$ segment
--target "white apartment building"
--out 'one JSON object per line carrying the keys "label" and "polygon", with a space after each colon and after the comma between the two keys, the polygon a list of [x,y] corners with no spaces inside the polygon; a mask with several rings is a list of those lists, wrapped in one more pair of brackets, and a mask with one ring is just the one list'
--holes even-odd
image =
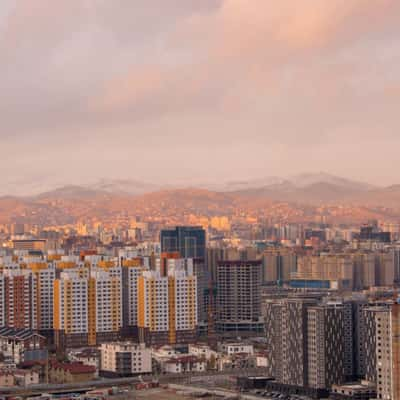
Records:
{"label": "white apartment building", "polygon": [[0,327],[4,327],[6,322],[5,309],[6,311],[5,300],[5,284],[4,275],[2,274],[0,274]]}
{"label": "white apartment building", "polygon": [[[88,323],[89,302],[88,295],[88,279],[82,276],[76,271],[69,271],[60,273],[60,278],[55,280],[54,285],[54,328],[56,332],[56,341],[58,346],[73,345],[87,345]],[[68,340],[63,341],[64,337]]]}
{"label": "white apartment building", "polygon": [[178,259],[176,264],[172,263],[168,259],[168,268],[166,276],[162,276],[160,271],[144,271],[138,279],[138,326],[141,339],[153,345],[160,345],[168,343],[172,344],[177,343],[189,343],[194,340],[198,320],[197,313],[197,278],[193,273],[193,269],[182,263]]}
{"label": "white apartment building", "polygon": [[53,266],[48,266],[44,262],[41,267],[37,268],[33,268],[32,270],[36,277],[37,285],[37,298],[38,302],[37,307],[37,324],[39,330],[53,330],[53,291],[55,276],[55,270]]}
{"label": "white apartment building", "polygon": [[[94,332],[89,332],[97,336],[101,335],[101,340],[112,340],[119,331],[122,325],[122,309],[121,286],[121,277],[120,268],[114,268],[107,271],[101,270],[99,269],[91,272],[91,278],[89,282],[89,296],[93,296],[95,303],[94,310],[89,306],[89,316],[94,315],[96,322]],[[92,281],[94,286],[94,292],[91,291]],[[94,344],[97,339],[93,339]]]}
{"label": "white apartment building", "polygon": [[77,269],[72,269],[61,273],[60,278],[55,280],[54,287],[54,328],[56,330],[57,346],[67,345],[73,347],[91,345],[95,345],[104,341],[115,341],[118,337],[122,322],[122,301],[121,270],[118,266],[109,268]]}
{"label": "white apartment building", "polygon": [[140,344],[128,342],[112,342],[110,343],[103,343],[101,346],[101,356],[100,369],[102,374],[106,376],[130,376],[139,374],[152,373],[152,367],[151,350],[142,343]]}
{"label": "white apartment building", "polygon": [[160,274],[153,271],[146,271],[138,278],[138,325],[149,330],[151,332],[158,332],[160,333],[169,331],[169,320],[168,316],[169,306],[168,302],[169,298],[168,293],[168,278],[160,276]]}

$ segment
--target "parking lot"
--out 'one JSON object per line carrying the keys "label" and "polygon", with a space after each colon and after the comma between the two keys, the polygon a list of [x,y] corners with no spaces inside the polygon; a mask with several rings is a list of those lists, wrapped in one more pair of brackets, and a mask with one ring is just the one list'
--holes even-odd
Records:
{"label": "parking lot", "polygon": [[286,395],[278,392],[268,391],[257,389],[256,390],[252,390],[247,393],[249,393],[258,397],[261,397],[266,399],[285,400],[311,400],[310,398],[306,396],[296,395]]}

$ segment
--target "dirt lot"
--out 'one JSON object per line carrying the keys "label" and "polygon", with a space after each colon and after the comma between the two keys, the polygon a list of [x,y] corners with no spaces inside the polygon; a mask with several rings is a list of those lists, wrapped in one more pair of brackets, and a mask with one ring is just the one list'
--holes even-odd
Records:
{"label": "dirt lot", "polygon": [[182,400],[193,400],[196,398],[177,393],[175,391],[161,388],[156,388],[154,389],[149,389],[131,392],[120,395],[109,397],[109,399],[122,400]]}

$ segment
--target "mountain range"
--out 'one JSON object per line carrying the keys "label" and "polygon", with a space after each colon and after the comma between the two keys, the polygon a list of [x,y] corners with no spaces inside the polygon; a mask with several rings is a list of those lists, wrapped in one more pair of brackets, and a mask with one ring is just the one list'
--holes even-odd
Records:
{"label": "mountain range", "polygon": [[164,219],[171,223],[187,223],[191,216],[236,215],[259,215],[291,221],[313,221],[315,216],[328,213],[332,221],[339,223],[362,223],[371,219],[389,220],[400,219],[400,184],[387,187],[379,187],[323,173],[317,173],[285,178],[273,177],[248,181],[230,181],[219,185],[195,184],[190,186],[168,185],[163,186],[132,180],[105,180],[85,185],[66,185],[29,196],[0,196],[0,223],[7,223],[17,220],[23,220],[28,223],[53,226],[73,223],[80,220],[93,219],[111,221],[117,221],[120,216],[138,215]]}
{"label": "mountain range", "polygon": [[[162,185],[127,179],[114,180],[110,179],[103,179],[97,182],[83,185],[67,185],[59,187],[30,196],[15,196],[20,201],[38,201],[62,199],[67,200],[76,200],[100,198],[108,199],[115,198],[138,198],[151,194],[153,198],[166,192],[178,198],[185,194],[186,201],[192,196],[193,201],[202,193],[208,193],[208,199],[219,195],[243,199],[247,201],[266,200],[277,202],[284,202],[308,205],[347,203],[380,206],[395,208],[400,206],[400,185],[395,185],[388,187],[381,187],[336,176],[322,172],[318,173],[309,173],[283,178],[273,176],[262,179],[230,181],[219,184],[209,183],[185,185],[170,184]],[[6,198],[14,197],[10,192]],[[3,192],[8,188],[3,186]],[[22,187],[18,192],[23,192]]]}

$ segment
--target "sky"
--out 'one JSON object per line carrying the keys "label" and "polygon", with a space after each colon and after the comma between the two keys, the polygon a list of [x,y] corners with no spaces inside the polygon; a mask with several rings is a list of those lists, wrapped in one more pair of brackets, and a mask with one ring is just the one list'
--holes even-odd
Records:
{"label": "sky", "polygon": [[0,0],[0,168],[3,186],[78,183],[105,178],[127,178],[166,184],[174,182],[200,182],[291,175],[304,172],[321,171],[378,184],[400,183],[398,164],[400,141],[400,0],[38,0]]}

